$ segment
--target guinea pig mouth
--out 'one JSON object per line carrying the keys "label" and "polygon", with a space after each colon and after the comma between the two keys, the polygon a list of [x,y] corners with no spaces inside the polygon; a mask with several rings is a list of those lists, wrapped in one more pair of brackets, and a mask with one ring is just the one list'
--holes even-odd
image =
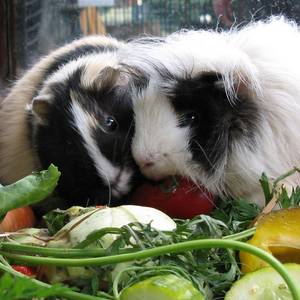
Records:
{"label": "guinea pig mouth", "polygon": [[154,173],[152,174],[148,172],[143,172],[142,170],[143,175],[144,175],[149,178],[155,181],[160,181],[166,178],[167,177],[171,176],[170,175],[166,175]]}
{"label": "guinea pig mouth", "polygon": [[140,167],[140,170],[143,175],[148,178],[154,181],[160,181],[168,177],[175,175],[180,175],[173,169],[163,168],[159,168],[159,166],[153,163],[152,165],[148,165]]}

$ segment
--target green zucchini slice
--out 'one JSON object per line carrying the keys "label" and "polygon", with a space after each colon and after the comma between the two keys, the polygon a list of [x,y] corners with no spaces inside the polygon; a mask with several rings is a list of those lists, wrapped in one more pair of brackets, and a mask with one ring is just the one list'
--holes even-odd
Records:
{"label": "green zucchini slice", "polygon": [[[266,267],[250,273],[248,273],[239,280],[235,282],[225,296],[225,300],[291,300],[293,299],[289,290],[286,284],[278,272],[274,269],[270,267]],[[300,264],[289,263],[284,265],[294,278],[296,282],[298,282],[300,287]]]}

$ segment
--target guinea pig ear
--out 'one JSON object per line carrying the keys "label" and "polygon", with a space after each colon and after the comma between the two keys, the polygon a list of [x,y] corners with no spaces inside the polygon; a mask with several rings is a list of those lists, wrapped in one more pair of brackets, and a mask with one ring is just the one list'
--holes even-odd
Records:
{"label": "guinea pig ear", "polygon": [[140,91],[147,87],[149,83],[150,77],[147,73],[139,68],[130,66],[128,65],[123,65],[121,80],[121,84],[128,84],[131,89],[133,88],[138,91]]}
{"label": "guinea pig ear", "polygon": [[218,78],[214,83],[214,85],[217,89],[226,91],[226,94],[230,103],[233,103],[238,99],[249,96],[250,90],[248,85],[249,85],[245,80],[244,78],[240,78],[239,76],[234,77],[232,76],[223,76],[219,74],[218,73]]}
{"label": "guinea pig ear", "polygon": [[102,89],[111,89],[116,84],[120,77],[120,71],[119,69],[108,66],[103,69],[102,70],[97,77],[94,83],[99,89],[99,87]]}
{"label": "guinea pig ear", "polygon": [[32,101],[29,107],[29,111],[34,115],[39,123],[45,124],[46,122],[46,117],[51,106],[53,101],[53,98],[51,94],[40,94],[32,99]]}

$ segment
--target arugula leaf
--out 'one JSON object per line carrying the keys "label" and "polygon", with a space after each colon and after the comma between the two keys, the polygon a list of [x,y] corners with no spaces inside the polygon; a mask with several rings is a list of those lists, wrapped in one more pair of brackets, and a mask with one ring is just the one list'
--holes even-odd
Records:
{"label": "arugula leaf", "polygon": [[279,203],[282,208],[296,207],[300,205],[300,188],[298,185],[292,192],[290,196],[288,194],[285,188],[282,189],[282,191],[279,196]]}
{"label": "arugula leaf", "polygon": [[[88,278],[70,278],[68,282],[77,287],[83,292],[109,299],[114,299],[113,287],[120,290],[137,282],[155,275],[168,274],[178,275],[191,281],[205,296],[209,300],[217,298],[221,299],[232,283],[240,277],[239,262],[235,251],[218,249],[187,250],[180,253],[169,253],[139,261],[133,261],[120,267],[117,272],[112,264],[104,266],[100,265],[90,267],[92,275]],[[120,228],[106,228],[97,234],[105,235],[113,230],[119,237],[112,243],[108,249],[102,249],[107,259],[111,255],[122,253],[125,248],[140,251],[187,241],[199,240],[206,238],[222,238],[246,231],[248,235],[241,235],[236,239],[245,240],[245,236],[249,236],[248,227],[261,211],[257,205],[244,199],[226,199],[226,201],[221,201],[211,216],[200,215],[190,220],[176,220],[177,228],[172,232],[165,232],[156,230],[149,224],[132,223]],[[298,206],[300,202],[300,187],[295,188],[290,197],[284,188],[278,189],[280,178],[271,185],[268,178],[264,173],[260,181],[266,198],[266,203],[274,197],[279,197],[279,204],[283,207]],[[54,231],[68,220],[58,215],[49,216],[50,223]],[[98,239],[99,235],[91,236],[91,240]],[[82,244],[83,248],[89,244]],[[77,250],[83,252],[88,249]],[[47,258],[51,261],[51,255]],[[289,172],[284,175],[293,174]]]}
{"label": "arugula leaf", "polygon": [[228,199],[225,201],[221,201],[218,207],[213,211],[212,216],[217,219],[223,221],[233,233],[240,232],[247,229],[251,223],[257,216],[262,210],[257,204],[250,202],[244,199],[240,198],[241,199]]}
{"label": "arugula leaf", "polygon": [[47,228],[48,229],[50,234],[53,235],[57,232],[70,221],[70,216],[63,210],[57,209],[47,213],[47,214],[43,216],[43,219]]}
{"label": "arugula leaf", "polygon": [[74,218],[75,218],[83,214],[93,210],[96,208],[94,207],[87,207],[73,206],[65,210],[59,209],[52,210],[43,216],[43,219],[48,230],[49,230],[50,234],[54,235],[57,232]]}
{"label": "arugula leaf", "polygon": [[[205,299],[212,299],[212,295],[222,297],[224,293],[239,276],[240,274],[239,268],[234,256],[234,252],[229,250],[213,249],[205,249],[201,250],[185,251],[181,253],[172,253],[139,262],[135,262],[124,268],[121,272],[127,275],[118,276],[116,284],[114,278],[110,279],[109,286],[116,285],[121,289],[153,276],[164,274],[172,274],[183,277],[190,281],[205,295]],[[206,238],[220,238],[226,235],[233,233],[224,222],[205,215],[200,215],[191,220],[176,220],[177,224],[177,228],[172,232],[163,232],[152,228],[150,224],[145,225],[137,223],[128,224],[119,229],[120,233],[120,237],[115,241],[116,245],[125,245],[137,248],[141,250],[182,242]],[[131,242],[134,238],[134,243]]]}
{"label": "arugula leaf", "polygon": [[38,299],[44,299],[42,298],[58,295],[63,291],[67,289],[59,284],[52,285],[50,288],[40,287],[38,286],[28,278],[15,277],[10,274],[6,273],[0,278],[0,300],[8,300],[27,299],[32,300],[33,298]]}
{"label": "arugula leaf", "polygon": [[273,194],[270,188],[269,180],[266,174],[264,173],[263,173],[260,180],[259,181],[261,185],[264,194],[265,200],[265,204],[268,204],[272,198],[272,194]]}
{"label": "arugula leaf", "polygon": [[283,183],[281,185],[281,181],[296,173],[300,173],[300,169],[295,167],[288,171],[277,178],[271,183],[268,178],[263,172],[260,182],[264,193],[265,199],[265,203],[266,205],[262,213],[267,213],[274,208],[277,203],[280,208],[286,208],[295,207],[300,205],[300,187],[295,187],[290,194],[288,193]]}

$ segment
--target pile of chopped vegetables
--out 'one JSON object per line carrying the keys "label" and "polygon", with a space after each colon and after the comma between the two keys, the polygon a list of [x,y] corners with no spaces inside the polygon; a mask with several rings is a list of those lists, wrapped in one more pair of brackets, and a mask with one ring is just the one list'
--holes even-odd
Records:
{"label": "pile of chopped vegetables", "polygon": [[136,205],[126,205],[118,207],[72,207],[66,210],[54,210],[45,215],[42,224],[33,229],[35,219],[23,226],[32,228],[7,230],[4,221],[12,211],[41,201],[52,193],[58,181],[60,174],[56,167],[51,165],[48,170],[33,174],[12,185],[0,187],[0,210],[1,214],[0,239],[0,299],[44,299],[153,300],[252,299],[300,300],[300,232],[297,224],[300,217],[300,189],[296,188],[290,196],[280,184],[280,180],[298,169],[285,174],[271,185],[266,175],[262,176],[261,182],[266,198],[266,205],[271,204],[276,198],[281,209],[270,213],[243,199],[228,199],[228,201],[214,201],[215,209],[208,215],[200,214],[188,219],[173,219],[158,209]]}

